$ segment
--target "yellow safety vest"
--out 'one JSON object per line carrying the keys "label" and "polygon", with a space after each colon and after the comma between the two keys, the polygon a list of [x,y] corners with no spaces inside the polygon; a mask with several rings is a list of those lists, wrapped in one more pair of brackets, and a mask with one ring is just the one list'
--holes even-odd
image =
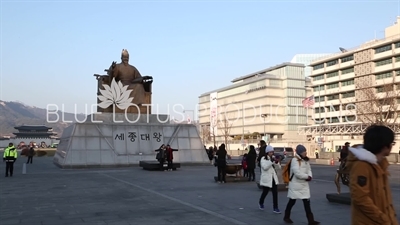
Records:
{"label": "yellow safety vest", "polygon": [[11,159],[12,158],[16,159],[18,155],[16,148],[13,146],[11,147],[7,147],[4,152],[3,157],[6,161],[13,161],[15,160]]}

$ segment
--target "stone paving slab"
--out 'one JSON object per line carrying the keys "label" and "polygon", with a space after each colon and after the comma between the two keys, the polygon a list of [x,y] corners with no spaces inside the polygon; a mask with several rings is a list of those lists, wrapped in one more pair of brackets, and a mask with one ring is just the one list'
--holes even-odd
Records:
{"label": "stone paving slab", "polygon": [[[169,224],[223,224],[284,224],[282,220],[283,215],[272,214],[271,195],[267,196],[265,204],[266,210],[262,211],[258,209],[258,199],[261,192],[253,182],[217,184],[212,180],[217,168],[210,166],[183,167],[176,171],[146,171],[136,167],[132,168],[108,169],[60,169],[52,165],[51,158],[45,158],[34,158],[34,164],[27,165],[27,174],[21,174],[23,160],[17,161],[13,178],[0,176],[0,224],[9,225],[13,224],[40,225],[50,224],[54,225],[81,224],[90,225],[95,224],[104,225],[131,224],[156,225]],[[314,165],[314,179],[311,183],[311,205],[316,218],[324,224],[341,225],[350,225],[350,206],[330,203],[326,200],[326,193],[334,193],[336,189],[333,182],[335,167],[321,166]],[[307,224],[302,204],[298,202],[293,209],[292,217],[296,224]],[[392,186],[396,209],[400,210],[400,193],[398,187],[398,180],[394,179]],[[288,200],[285,192],[279,192],[279,205],[282,212]],[[0,163],[0,173],[4,173],[5,163]],[[398,166],[392,174],[397,175]],[[256,178],[260,178],[257,170]],[[348,189],[343,187],[344,192]]]}

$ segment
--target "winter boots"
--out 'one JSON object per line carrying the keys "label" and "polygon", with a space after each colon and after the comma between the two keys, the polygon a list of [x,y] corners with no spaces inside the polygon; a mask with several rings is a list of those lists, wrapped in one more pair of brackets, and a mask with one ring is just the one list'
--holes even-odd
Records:
{"label": "winter boots", "polygon": [[[319,222],[314,220],[314,217],[312,213],[308,214],[307,215],[308,225],[318,225],[321,223]],[[293,222],[290,218],[290,212],[285,211],[284,218],[283,217],[284,222],[288,223],[289,224],[293,224]]]}
{"label": "winter boots", "polygon": [[314,220],[314,218],[313,213],[309,213],[311,214],[307,214],[308,224],[309,225],[318,225],[321,223],[319,222]]}
{"label": "winter boots", "polygon": [[285,222],[289,224],[293,224],[293,222],[290,218],[290,211],[285,211],[284,216],[284,220],[283,218],[284,222]]}

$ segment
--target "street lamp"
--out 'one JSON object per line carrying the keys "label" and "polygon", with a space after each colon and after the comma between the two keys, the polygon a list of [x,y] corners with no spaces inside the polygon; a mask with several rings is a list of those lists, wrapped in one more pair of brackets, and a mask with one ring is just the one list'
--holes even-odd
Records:
{"label": "street lamp", "polygon": [[266,136],[266,132],[265,128],[266,124],[265,123],[265,119],[267,118],[268,114],[261,114],[262,119],[263,118],[264,122],[263,126],[264,124],[264,129],[263,136],[265,137]]}
{"label": "street lamp", "polygon": [[[319,102],[318,106],[319,116],[319,137],[321,141],[320,148],[321,153],[322,152],[323,146],[324,144],[322,140],[321,140],[322,134],[322,130],[321,125],[322,127],[321,118],[321,85],[318,85],[318,93],[319,97],[318,95]],[[312,88],[309,86],[305,86],[305,88]]]}

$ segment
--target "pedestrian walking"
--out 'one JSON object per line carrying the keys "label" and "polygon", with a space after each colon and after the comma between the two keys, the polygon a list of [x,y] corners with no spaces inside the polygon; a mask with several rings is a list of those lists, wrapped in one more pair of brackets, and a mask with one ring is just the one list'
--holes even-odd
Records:
{"label": "pedestrian walking", "polygon": [[272,191],[273,199],[273,212],[279,214],[281,213],[278,207],[278,194],[277,185],[279,184],[278,177],[276,172],[276,168],[281,168],[280,163],[280,157],[275,160],[274,153],[274,148],[268,144],[265,149],[265,155],[260,159],[261,169],[260,185],[263,189],[262,193],[259,200],[259,207],[262,211],[264,208],[264,201],[270,190]]}
{"label": "pedestrian walking", "polygon": [[292,224],[293,222],[290,217],[292,208],[295,204],[297,199],[301,199],[303,203],[309,225],[317,225],[321,223],[314,220],[314,216],[311,210],[310,199],[310,190],[308,182],[312,180],[312,173],[311,168],[309,163],[309,159],[307,156],[307,152],[306,148],[302,145],[298,145],[296,148],[296,152],[295,157],[291,160],[290,171],[290,179],[288,187],[288,196],[289,200],[286,207],[284,215],[284,221],[287,223]]}

